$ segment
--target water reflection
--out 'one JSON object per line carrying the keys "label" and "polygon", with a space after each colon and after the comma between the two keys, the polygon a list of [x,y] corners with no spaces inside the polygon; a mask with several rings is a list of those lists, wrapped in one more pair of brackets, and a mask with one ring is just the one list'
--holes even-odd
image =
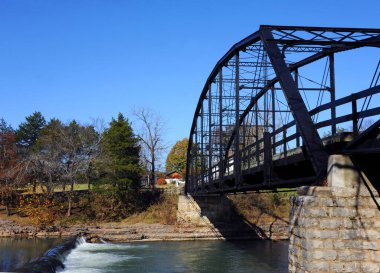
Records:
{"label": "water reflection", "polygon": [[84,244],[79,246],[69,254],[65,263],[66,269],[62,272],[69,273],[92,273],[96,272],[103,273],[141,272],[170,273],[210,273],[223,272],[244,273],[248,272],[263,273],[276,273],[287,272],[288,261],[287,254],[288,242],[282,242],[258,241],[236,241],[232,242],[214,241],[157,242],[125,244]]}
{"label": "water reflection", "polygon": [[38,257],[42,256],[44,252],[58,244],[63,240],[58,238],[50,239],[52,238],[46,239],[36,238],[32,239],[10,238],[0,238],[0,271],[10,271],[16,268],[21,266],[27,262]]}
{"label": "water reflection", "polygon": [[[245,272],[266,273],[276,273],[287,272],[288,262],[287,254],[288,242],[275,242],[258,240],[256,241],[195,241],[173,242],[151,242],[116,244],[94,244],[84,243],[77,246],[68,256],[64,263],[66,267],[62,272],[67,273],[114,273],[137,272],[142,273],[146,272],[155,273],[207,273],[226,272],[241,273]],[[47,250],[59,244],[63,240],[57,239],[0,239],[0,271],[9,271],[32,259],[40,256]]]}
{"label": "water reflection", "polygon": [[196,273],[201,272],[253,272],[257,273],[280,272],[287,272],[288,259],[287,261],[288,246],[288,242],[254,241],[233,241],[223,242],[218,241],[214,242],[196,242],[190,246],[192,248],[180,249],[177,253],[178,258],[185,264],[189,266],[188,271]]}

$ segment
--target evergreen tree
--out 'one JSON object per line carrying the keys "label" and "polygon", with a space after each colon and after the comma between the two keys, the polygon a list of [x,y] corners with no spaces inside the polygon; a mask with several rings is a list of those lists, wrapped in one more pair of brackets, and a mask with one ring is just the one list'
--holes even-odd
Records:
{"label": "evergreen tree", "polygon": [[101,184],[106,185],[119,200],[125,202],[128,198],[130,194],[138,189],[140,184],[141,166],[140,168],[139,161],[140,148],[138,139],[134,134],[131,125],[128,120],[120,112],[117,119],[118,120],[112,119],[110,126],[105,132],[101,143],[102,149],[102,158],[99,165],[100,173],[100,180]]}
{"label": "evergreen tree", "polygon": [[0,134],[3,134],[13,132],[13,128],[2,118],[0,118]]}
{"label": "evergreen tree", "polygon": [[46,125],[46,121],[45,119],[40,112],[34,112],[33,114],[27,117],[25,122],[21,123],[17,131],[16,132],[16,136],[17,144],[22,147],[29,149],[35,144],[39,136],[41,131],[44,127]]}

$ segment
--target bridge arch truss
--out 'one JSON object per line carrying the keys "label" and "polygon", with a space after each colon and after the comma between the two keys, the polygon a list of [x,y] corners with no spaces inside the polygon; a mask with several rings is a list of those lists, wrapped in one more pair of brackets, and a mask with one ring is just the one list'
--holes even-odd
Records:
{"label": "bridge arch truss", "polygon": [[[234,45],[217,63],[208,78],[201,93],[195,112],[190,132],[187,161],[186,191],[194,195],[201,194],[244,191],[294,186],[307,183],[322,182],[326,176],[328,155],[332,153],[340,153],[347,152],[351,142],[357,139],[365,126],[364,120],[370,118],[378,120],[380,113],[379,65],[378,65],[369,88],[336,100],[335,57],[337,53],[356,50],[360,48],[380,48],[380,29],[268,26],[264,25],[256,32]],[[375,145],[370,147],[371,151],[377,151]],[[350,129],[343,132],[343,124]],[[373,126],[372,130],[379,130],[378,126]]]}

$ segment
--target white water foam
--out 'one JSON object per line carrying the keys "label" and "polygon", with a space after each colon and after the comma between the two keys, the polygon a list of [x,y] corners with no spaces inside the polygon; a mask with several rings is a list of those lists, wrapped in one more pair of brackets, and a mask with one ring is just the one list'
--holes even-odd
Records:
{"label": "white water foam", "polygon": [[86,243],[86,238],[82,236],[78,238],[77,239],[77,243],[78,245]]}
{"label": "white water foam", "polygon": [[133,256],[127,254],[127,250],[131,248],[142,247],[146,246],[129,245],[125,244],[120,244],[102,243],[98,244],[92,243],[88,243],[83,240],[72,252],[68,255],[65,262],[64,261],[65,268],[61,273],[101,273],[106,271],[106,269],[115,264],[132,259],[139,259],[139,257]]}

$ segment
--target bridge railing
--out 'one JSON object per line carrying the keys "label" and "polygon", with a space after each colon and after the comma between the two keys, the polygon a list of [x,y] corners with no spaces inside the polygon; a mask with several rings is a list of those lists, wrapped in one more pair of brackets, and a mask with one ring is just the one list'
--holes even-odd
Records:
{"label": "bridge railing", "polygon": [[[270,160],[276,160],[285,159],[293,155],[302,153],[302,141],[300,133],[295,130],[296,124],[294,120],[269,133],[265,133],[255,142],[250,143],[240,149],[241,157],[241,172],[263,171],[267,155],[269,150]],[[317,129],[327,128],[330,133],[333,126],[337,126],[348,122],[351,128],[340,128],[350,133],[354,136],[358,134],[360,130],[358,123],[360,119],[372,117],[380,117],[380,107],[373,107],[359,111],[358,107],[360,101],[380,95],[380,85],[375,87],[344,97],[333,102],[326,103],[315,108],[308,112],[313,117],[324,111],[329,110],[332,108],[344,107],[340,115],[337,115],[335,119],[325,119],[315,123]],[[208,168],[204,168],[204,172],[198,172],[197,175],[192,177],[195,186],[203,188],[208,185],[222,182],[221,177],[229,179],[235,175],[234,162],[235,157],[232,150],[229,156],[224,159],[222,169],[219,161],[211,167],[211,173]],[[287,133],[293,129],[296,133],[289,134]],[[325,139],[331,136],[331,132],[330,135],[324,135]],[[380,101],[380,97],[375,97],[376,100]],[[296,144],[290,145],[291,142]],[[267,134],[267,138],[263,137]]]}
{"label": "bridge railing", "polygon": [[[310,115],[313,117],[324,111],[343,106],[346,106],[345,111],[334,119],[326,119],[315,123],[316,129],[328,128],[327,132],[322,138],[331,136],[332,127],[336,126],[342,130],[349,132],[356,136],[360,130],[358,123],[360,119],[371,117],[375,117],[380,115],[380,107],[374,107],[360,111],[358,109],[359,101],[376,95],[380,95],[380,85],[375,87],[344,97],[335,101],[324,104],[309,111]],[[302,146],[302,140],[296,141],[296,145],[288,145],[301,137],[299,132],[288,135],[288,133],[292,128],[297,126],[294,120],[270,133],[269,134],[269,142],[265,142],[264,136],[255,142],[253,142],[240,149],[241,157],[242,171],[263,165],[265,156],[266,149],[270,149],[272,159],[286,158],[289,154],[293,156],[295,149]],[[224,160],[225,168],[224,176],[234,175],[234,154],[232,153]],[[213,165],[212,177],[218,179],[219,165]],[[350,128],[344,128],[338,126],[347,122],[351,124]],[[282,153],[276,153],[277,148],[281,148]],[[272,139],[280,139],[273,142]],[[380,98],[374,98],[380,101]],[[275,136],[282,136],[280,138]]]}

